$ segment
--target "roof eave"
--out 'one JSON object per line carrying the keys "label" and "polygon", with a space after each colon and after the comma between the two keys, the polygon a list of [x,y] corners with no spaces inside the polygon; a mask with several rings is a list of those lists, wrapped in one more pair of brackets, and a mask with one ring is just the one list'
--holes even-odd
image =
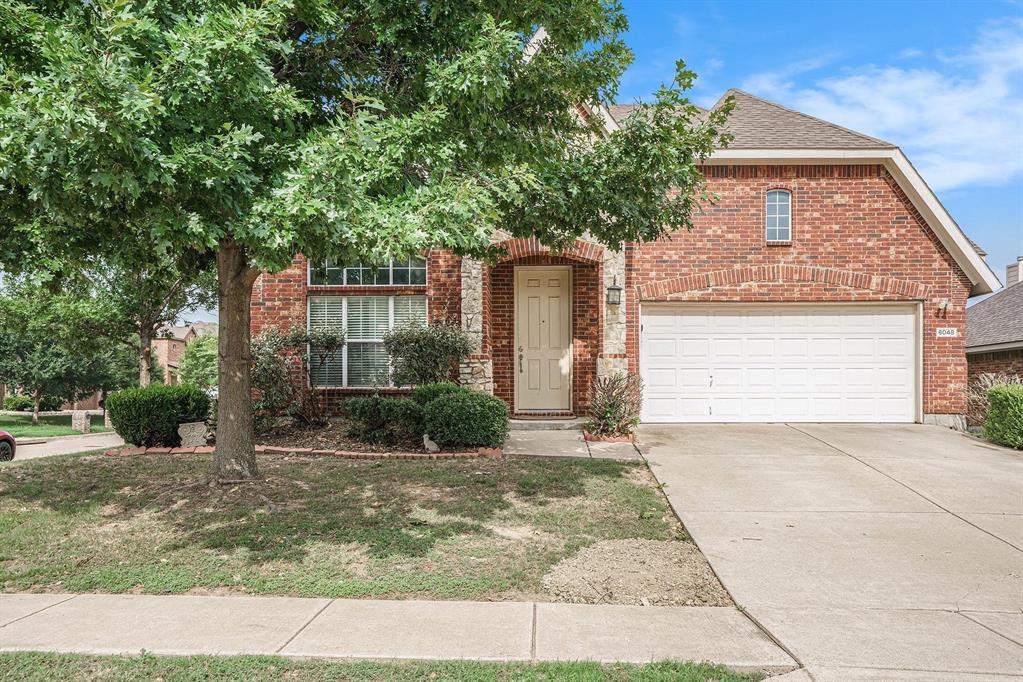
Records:
{"label": "roof eave", "polygon": [[942,243],[969,278],[972,285],[970,296],[990,293],[1001,287],[999,279],[972,245],[966,236],[902,151],[897,148],[847,148],[843,149],[724,149],[715,151],[705,162],[710,165],[735,164],[816,164],[838,161],[845,163],[882,163],[892,175]]}
{"label": "roof eave", "polygon": [[1019,340],[999,343],[971,346],[967,346],[965,350],[966,354],[973,354],[1004,351],[1010,350],[1023,349],[1023,339]]}

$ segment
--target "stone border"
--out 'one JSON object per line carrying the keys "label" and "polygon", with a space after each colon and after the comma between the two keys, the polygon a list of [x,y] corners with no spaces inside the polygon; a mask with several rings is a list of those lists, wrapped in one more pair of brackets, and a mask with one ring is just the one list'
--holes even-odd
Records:
{"label": "stone border", "polygon": [[[419,453],[407,452],[372,452],[337,450],[327,450],[306,448],[257,445],[255,449],[258,454],[266,453],[275,454],[301,454],[363,460],[443,460],[481,458],[502,458],[504,448],[480,448],[476,451],[462,452]],[[215,446],[202,446],[198,447],[147,447],[113,448],[105,451],[105,456],[133,456],[163,454],[211,454],[215,452]]]}

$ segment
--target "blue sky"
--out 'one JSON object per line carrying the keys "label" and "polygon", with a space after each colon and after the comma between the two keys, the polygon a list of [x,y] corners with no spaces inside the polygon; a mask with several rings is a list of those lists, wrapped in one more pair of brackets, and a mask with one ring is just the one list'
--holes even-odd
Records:
{"label": "blue sky", "polygon": [[1023,1],[856,1],[622,0],[631,26],[626,38],[637,58],[625,75],[618,99],[621,103],[649,97],[661,82],[672,77],[676,58],[683,58],[700,76],[690,98],[707,107],[730,87],[737,87],[770,100],[900,145],[968,235],[988,252],[988,263],[1003,281],[1005,266],[1023,254]]}

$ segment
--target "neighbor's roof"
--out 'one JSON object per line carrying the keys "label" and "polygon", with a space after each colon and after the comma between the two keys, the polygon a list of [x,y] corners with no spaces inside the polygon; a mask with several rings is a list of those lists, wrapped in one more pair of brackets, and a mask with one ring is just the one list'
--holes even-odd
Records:
{"label": "neighbor's roof", "polygon": [[[714,105],[714,109],[722,105],[730,95],[735,99],[735,107],[723,129],[734,137],[728,149],[894,149],[895,145],[845,128],[840,126],[768,101],[738,89],[729,89]],[[610,110],[616,121],[622,121],[634,111],[638,105],[611,105]]]}
{"label": "neighbor's roof", "polygon": [[1023,283],[1017,283],[1010,286],[967,309],[966,344],[967,349],[1006,344],[1018,343],[1023,345]]}

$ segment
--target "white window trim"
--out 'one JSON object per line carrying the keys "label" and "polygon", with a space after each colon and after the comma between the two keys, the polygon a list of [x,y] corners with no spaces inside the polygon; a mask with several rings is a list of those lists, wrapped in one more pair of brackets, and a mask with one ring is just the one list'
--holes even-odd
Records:
{"label": "white window trim", "polygon": [[[792,192],[785,188],[773,188],[766,191],[764,197],[764,206],[765,208],[763,228],[765,241],[769,243],[786,243],[792,241],[793,226],[792,211]],[[773,228],[768,227],[768,220],[767,209],[769,205],[770,198],[773,193],[780,193],[786,195],[788,199],[787,204],[788,211],[786,216],[788,224],[787,231],[787,236],[784,238],[772,238],[768,237],[768,230]],[[772,229],[779,230],[782,228],[776,227]]]}
{"label": "white window trim", "polygon": [[346,284],[348,266],[342,267],[342,284],[317,284],[312,282],[312,272],[314,264],[325,259],[307,259],[307,263],[306,272],[307,276],[306,283],[307,287],[314,288],[343,287],[422,287],[427,285],[430,281],[429,255],[419,256],[423,258],[425,279],[423,283],[419,283],[393,284],[393,275],[394,259],[392,258],[387,268],[390,272],[391,284]]}
{"label": "white window trim", "polygon": [[[429,297],[423,294],[365,294],[343,295],[318,294],[314,296],[307,296],[307,330],[311,329],[311,299],[316,298],[340,298],[342,302],[342,317],[345,340],[341,350],[342,376],[342,386],[314,385],[311,371],[309,378],[310,388],[317,389],[343,389],[366,390],[374,388],[373,386],[350,386],[348,379],[348,350],[350,341],[347,334],[348,314],[348,300],[353,297],[360,298],[386,297],[388,301],[388,330],[393,329],[395,322],[395,299],[413,296],[421,296],[424,300],[424,312],[425,324],[429,323],[430,306]],[[372,339],[358,339],[353,343],[383,343],[382,337]],[[389,381],[384,388],[395,388],[393,383]],[[311,347],[307,343],[306,355],[311,355]]]}

